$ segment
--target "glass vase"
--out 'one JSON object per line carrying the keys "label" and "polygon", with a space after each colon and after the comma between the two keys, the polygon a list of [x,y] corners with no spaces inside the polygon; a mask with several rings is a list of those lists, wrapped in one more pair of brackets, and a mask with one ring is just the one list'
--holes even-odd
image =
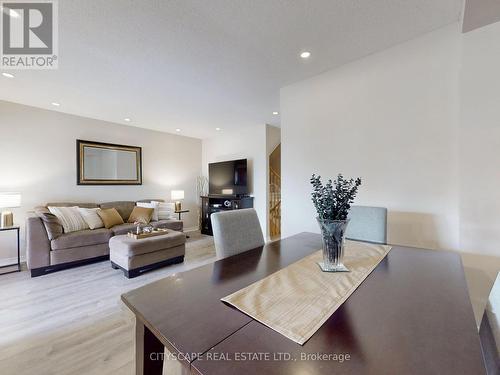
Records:
{"label": "glass vase", "polygon": [[347,272],[349,271],[343,263],[345,238],[345,234],[349,221],[350,220],[332,220],[322,219],[318,217],[317,220],[319,224],[321,231],[323,243],[323,261],[318,263],[321,269],[325,272]]}

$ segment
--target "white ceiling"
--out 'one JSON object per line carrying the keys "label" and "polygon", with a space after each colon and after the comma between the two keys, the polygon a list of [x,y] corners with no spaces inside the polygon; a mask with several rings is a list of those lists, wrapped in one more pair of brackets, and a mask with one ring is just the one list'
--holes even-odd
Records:
{"label": "white ceiling", "polygon": [[[181,127],[181,134],[201,138],[213,136],[217,127],[227,130],[240,126],[267,123],[279,126],[279,116],[273,116],[272,112],[279,109],[279,88],[309,77],[459,20],[463,0],[167,0],[85,0],[59,0],[59,69],[54,71],[15,71],[16,79],[0,78],[0,99],[51,109],[51,102],[61,102],[58,111],[125,124],[171,132]],[[301,60],[298,55],[306,49],[313,54],[308,61]],[[124,117],[131,117],[132,123],[123,122]]]}

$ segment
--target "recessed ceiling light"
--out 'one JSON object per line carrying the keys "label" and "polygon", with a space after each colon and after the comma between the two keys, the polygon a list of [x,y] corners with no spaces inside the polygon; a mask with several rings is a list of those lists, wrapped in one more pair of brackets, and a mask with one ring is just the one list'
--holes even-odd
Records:
{"label": "recessed ceiling light", "polygon": [[54,106],[59,107],[60,105],[60,103],[54,102],[50,103]]}
{"label": "recessed ceiling light", "polygon": [[16,77],[14,75],[9,73],[3,72],[2,75],[7,78],[12,78]]}
{"label": "recessed ceiling light", "polygon": [[278,115],[280,113],[276,111],[275,111],[271,113],[274,115]]}
{"label": "recessed ceiling light", "polygon": [[178,128],[174,130],[177,132],[180,132],[181,130],[182,129]]}
{"label": "recessed ceiling light", "polygon": [[124,118],[125,123],[126,122],[130,122],[132,120],[129,118]]}
{"label": "recessed ceiling light", "polygon": [[301,53],[300,56],[300,57],[304,59],[308,59],[311,55],[311,53],[307,51],[305,51]]}
{"label": "recessed ceiling light", "polygon": [[216,131],[220,131],[222,129],[220,127],[216,127],[215,129]]}

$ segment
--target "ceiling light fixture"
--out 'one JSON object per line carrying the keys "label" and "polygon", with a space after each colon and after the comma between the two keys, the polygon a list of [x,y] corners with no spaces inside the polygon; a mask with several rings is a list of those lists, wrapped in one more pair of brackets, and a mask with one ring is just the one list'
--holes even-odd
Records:
{"label": "ceiling light fixture", "polygon": [[305,51],[301,53],[300,56],[303,59],[308,59],[311,55],[311,53],[307,51]]}
{"label": "ceiling light fixture", "polygon": [[12,78],[16,77],[14,75],[9,73],[3,72],[2,75],[7,78]]}
{"label": "ceiling light fixture", "polygon": [[58,107],[61,105],[59,104],[61,103],[55,102],[50,103],[54,106]]}
{"label": "ceiling light fixture", "polygon": [[181,130],[182,129],[178,128],[174,130],[177,132],[180,132]]}
{"label": "ceiling light fixture", "polygon": [[216,131],[220,131],[222,129],[220,127],[216,127],[215,129]]}
{"label": "ceiling light fixture", "polygon": [[131,122],[131,119],[129,118],[124,118],[124,121],[127,122]]}
{"label": "ceiling light fixture", "polygon": [[275,111],[271,113],[274,115],[279,115],[279,112]]}

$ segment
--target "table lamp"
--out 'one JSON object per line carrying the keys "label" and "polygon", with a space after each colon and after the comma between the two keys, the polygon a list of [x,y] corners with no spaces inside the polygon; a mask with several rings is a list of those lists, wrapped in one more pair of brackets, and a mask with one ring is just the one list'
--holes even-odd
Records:
{"label": "table lamp", "polygon": [[[0,192],[0,208],[16,208],[21,206],[21,194],[16,192]],[[0,219],[0,227],[4,228],[14,225],[13,218],[13,213],[9,211],[2,211]]]}
{"label": "table lamp", "polygon": [[184,191],[182,190],[172,190],[171,193],[171,199],[175,201],[175,211],[180,211],[182,210],[180,201],[184,199]]}

